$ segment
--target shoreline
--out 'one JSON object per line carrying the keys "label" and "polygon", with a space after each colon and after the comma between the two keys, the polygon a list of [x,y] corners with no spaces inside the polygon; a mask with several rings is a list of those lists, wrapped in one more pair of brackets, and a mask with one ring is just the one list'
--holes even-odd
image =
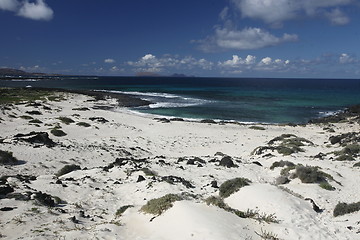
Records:
{"label": "shoreline", "polygon": [[[315,123],[302,125],[250,124],[217,124],[188,121],[169,121],[136,115],[125,108],[120,111],[111,111],[105,106],[118,106],[118,100],[114,99],[59,91],[53,96],[21,104],[2,105],[0,112],[0,150],[12,152],[12,156],[18,160],[9,164],[0,164],[0,206],[2,217],[0,221],[0,235],[5,239],[24,238],[49,238],[89,239],[97,237],[101,239],[226,239],[259,239],[267,233],[278,239],[355,239],[359,237],[360,227],[357,223],[360,213],[356,212],[334,217],[334,210],[339,202],[352,203],[359,201],[358,194],[360,177],[358,173],[359,152],[344,151],[358,144],[360,126],[356,108],[349,108],[348,121]],[[158,199],[166,196],[172,206],[160,214],[146,212],[144,207],[153,199]],[[242,177],[249,180],[247,185],[225,197],[220,194],[226,181]],[[321,179],[304,180],[302,175],[304,168]],[[352,157],[353,159],[340,159],[340,157]],[[57,135],[61,131],[67,135]]]}

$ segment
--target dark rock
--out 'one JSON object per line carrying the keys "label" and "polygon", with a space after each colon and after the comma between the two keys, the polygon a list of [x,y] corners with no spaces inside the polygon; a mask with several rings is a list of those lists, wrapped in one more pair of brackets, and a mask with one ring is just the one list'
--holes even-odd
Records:
{"label": "dark rock", "polygon": [[187,164],[188,165],[204,164],[206,164],[206,161],[205,161],[198,157],[193,157],[195,158],[188,159]]}
{"label": "dark rock", "polygon": [[235,165],[231,157],[229,156],[224,156],[220,161],[219,165],[222,166],[226,167],[228,168],[237,167],[239,166]]}
{"label": "dark rock", "polygon": [[184,119],[182,118],[171,118],[170,121],[184,121]]}
{"label": "dark rock", "polygon": [[52,147],[56,145],[54,141],[53,140],[49,138],[49,134],[46,132],[32,132],[28,134],[18,134],[14,136],[16,138],[23,141],[33,144],[39,144],[44,145],[48,147]]}
{"label": "dark rock", "polygon": [[41,204],[48,207],[55,207],[56,204],[51,195],[44,193],[40,192],[36,192],[33,197],[36,200]]}
{"label": "dark rock", "polygon": [[18,201],[29,201],[31,198],[31,194],[33,193],[29,192],[25,192],[27,193],[10,193],[6,195],[6,198],[10,199],[14,199]]}
{"label": "dark rock", "polygon": [[154,120],[157,120],[159,122],[166,123],[170,123],[170,120],[166,118],[154,118]]}
{"label": "dark rock", "polygon": [[56,210],[60,213],[64,214],[68,212],[67,211],[63,209],[59,208],[54,209]]}
{"label": "dark rock", "polygon": [[215,188],[219,188],[218,185],[217,181],[215,180],[214,180],[210,183],[211,185],[211,187]]}
{"label": "dark rock", "polygon": [[13,165],[18,163],[18,159],[17,159],[14,157],[12,152],[4,151],[0,150],[0,165]]}
{"label": "dark rock", "polygon": [[254,164],[262,167],[263,166],[260,162],[256,161],[253,161],[255,162],[251,162]]}
{"label": "dark rock", "polygon": [[37,110],[33,111],[26,111],[27,114],[34,115],[41,115],[43,114],[39,111],[35,111]]}
{"label": "dark rock", "polygon": [[163,160],[159,160],[158,163],[161,164],[165,164],[167,163]]}
{"label": "dark rock", "polygon": [[61,176],[77,170],[81,170],[81,167],[80,166],[75,164],[70,164],[72,165],[66,165],[55,174],[55,175],[59,177]]}
{"label": "dark rock", "polygon": [[340,145],[344,145],[350,143],[356,143],[360,142],[360,133],[354,132],[348,132],[350,133],[345,133],[340,135],[332,136],[329,139],[330,143],[333,144],[339,143]]}
{"label": "dark rock", "polygon": [[327,155],[321,152],[316,155],[312,157],[314,158],[317,158],[322,160],[322,159]]}
{"label": "dark rock", "polygon": [[85,215],[85,212],[82,210],[80,210],[79,215],[80,217],[85,218],[90,218],[90,215]]}
{"label": "dark rock", "polygon": [[11,211],[17,208],[13,207],[2,207],[4,208],[0,208],[0,211]]}
{"label": "dark rock", "polygon": [[147,180],[141,175],[139,175],[137,181],[137,182],[141,182]]}
{"label": "dark rock", "polygon": [[223,157],[227,155],[221,152],[217,152],[216,151],[215,156],[219,156]]}
{"label": "dark rock", "polygon": [[62,184],[62,181],[59,179],[54,183],[58,184]]}
{"label": "dark rock", "polygon": [[214,120],[210,119],[203,119],[205,120],[201,120],[200,123],[205,123],[212,124],[216,124],[216,122]]}
{"label": "dark rock", "polygon": [[6,195],[10,193],[14,192],[14,188],[7,184],[3,185],[0,185],[0,195]]}
{"label": "dark rock", "polygon": [[92,118],[88,118],[92,121],[96,121],[102,123],[104,123],[109,122],[109,121],[102,117],[90,117]]}
{"label": "dark rock", "polygon": [[312,205],[314,211],[318,213],[324,212],[323,211],[323,209],[322,209],[318,206],[316,204],[313,200],[309,198],[305,198],[305,200],[310,201],[310,202]]}
{"label": "dark rock", "polygon": [[74,216],[70,218],[71,221],[76,224],[79,224],[79,220],[77,220],[75,216]]}
{"label": "dark rock", "polygon": [[181,183],[187,188],[195,188],[191,183],[183,178],[175,176],[163,176],[165,177],[160,178],[164,181],[170,184]]}
{"label": "dark rock", "polygon": [[276,178],[275,183],[276,185],[280,185],[289,183],[290,181],[287,176],[280,176]]}

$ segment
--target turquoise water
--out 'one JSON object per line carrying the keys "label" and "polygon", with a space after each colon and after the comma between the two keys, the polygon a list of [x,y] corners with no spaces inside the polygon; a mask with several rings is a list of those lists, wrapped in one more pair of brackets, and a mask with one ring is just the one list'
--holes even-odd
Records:
{"label": "turquoise water", "polygon": [[94,78],[80,77],[58,77],[54,79],[40,79],[21,81],[0,81],[0,86],[21,86],[52,87],[72,89],[86,89],[108,91],[130,94],[154,102],[150,106],[133,109],[137,111],[153,114],[186,118],[232,120],[244,122],[289,123],[304,123],[311,119],[332,114],[348,106],[360,103],[360,80],[336,79],[270,79],[196,78],[140,77],[98,77]]}

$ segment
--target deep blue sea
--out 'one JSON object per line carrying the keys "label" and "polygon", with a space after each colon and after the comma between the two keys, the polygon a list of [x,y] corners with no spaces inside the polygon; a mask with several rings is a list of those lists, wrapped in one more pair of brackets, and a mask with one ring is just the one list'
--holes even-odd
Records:
{"label": "deep blue sea", "polygon": [[0,81],[0,86],[17,86],[50,87],[72,89],[100,90],[130,94],[154,102],[150,106],[133,109],[140,112],[175,117],[199,119],[233,120],[243,122],[280,123],[305,123],[310,119],[329,115],[341,110],[348,106],[360,103],[360,80],[340,79],[277,79],[233,78],[199,78],[141,77],[54,77],[46,79],[12,79]]}

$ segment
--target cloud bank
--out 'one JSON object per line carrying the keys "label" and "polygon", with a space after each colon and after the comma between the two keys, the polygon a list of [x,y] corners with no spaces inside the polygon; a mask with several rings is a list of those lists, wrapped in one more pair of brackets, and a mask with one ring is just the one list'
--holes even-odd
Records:
{"label": "cloud bank", "polygon": [[241,13],[242,17],[246,18],[259,19],[267,23],[275,26],[279,26],[285,21],[302,17],[326,17],[332,24],[343,25],[349,23],[349,18],[338,8],[354,3],[353,0],[303,0],[297,0],[230,0]]}
{"label": "cloud bank", "polygon": [[16,0],[0,0],[0,9],[7,11],[11,11],[13,12],[18,16],[34,20],[41,20],[48,21],[52,19],[54,15],[54,13],[52,9],[46,4],[44,0],[37,0],[34,2],[29,2],[29,0],[22,1]]}

